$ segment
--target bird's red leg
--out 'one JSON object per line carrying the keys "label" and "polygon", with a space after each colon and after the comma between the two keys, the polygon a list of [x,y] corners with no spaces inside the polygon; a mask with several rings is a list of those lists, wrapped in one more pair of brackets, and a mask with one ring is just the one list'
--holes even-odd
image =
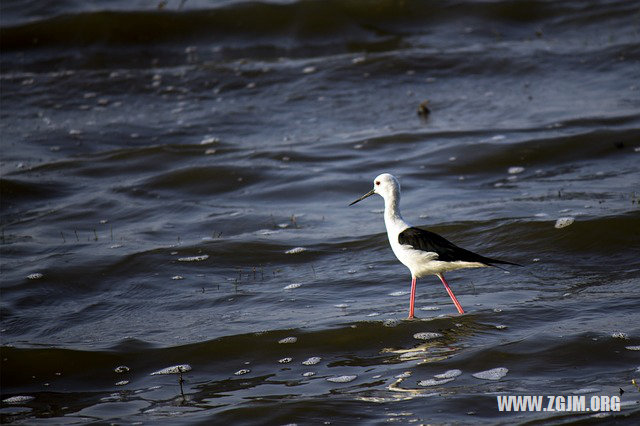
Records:
{"label": "bird's red leg", "polygon": [[408,319],[413,319],[414,317],[414,305],[415,301],[416,283],[416,277],[412,276],[411,292],[410,297],[410,306]]}
{"label": "bird's red leg", "polygon": [[442,274],[438,274],[438,276],[441,280],[445,287],[445,288],[460,314],[464,314],[464,311],[457,299],[450,288],[443,275]]}

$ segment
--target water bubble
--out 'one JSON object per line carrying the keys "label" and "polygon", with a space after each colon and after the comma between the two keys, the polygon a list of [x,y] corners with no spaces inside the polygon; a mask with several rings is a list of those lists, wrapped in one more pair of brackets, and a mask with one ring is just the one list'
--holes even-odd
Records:
{"label": "water bubble", "polygon": [[414,338],[420,340],[429,340],[441,337],[444,336],[440,333],[434,332],[420,332],[413,335]]}
{"label": "water bubble", "polygon": [[309,67],[305,67],[302,72],[305,74],[307,74],[314,73],[316,70],[316,68],[312,66],[307,66]]}
{"label": "water bubble", "polygon": [[297,341],[297,337],[293,337],[287,337],[282,339],[277,342],[280,344],[287,344],[296,343]]}
{"label": "water bubble", "polygon": [[555,224],[555,228],[560,229],[571,225],[575,220],[575,218],[571,217],[560,217],[562,218],[558,218]]}
{"label": "water bubble", "polygon": [[508,372],[508,369],[504,367],[500,367],[492,369],[472,374],[472,376],[479,379],[488,380],[498,380],[505,376]]}
{"label": "water bubble", "polygon": [[307,250],[305,247],[296,247],[289,250],[285,251],[285,254],[298,254],[303,252]]}
{"label": "water bubble", "polygon": [[302,362],[302,364],[307,365],[314,365],[318,364],[321,360],[321,357],[311,357],[306,360]]}
{"label": "water bubble", "polygon": [[440,374],[435,375],[433,376],[437,379],[451,379],[461,375],[462,371],[458,369],[452,369]]}
{"label": "water bubble", "polygon": [[184,257],[178,258],[178,261],[183,262],[194,262],[201,261],[205,260],[209,258],[209,255],[204,254],[206,255],[192,256],[188,257]]}
{"label": "water bubble", "polygon": [[339,376],[327,378],[327,381],[335,383],[347,383],[352,381],[356,379],[358,377],[355,375],[342,375],[344,376]]}
{"label": "water bubble", "polygon": [[187,372],[192,370],[191,366],[187,364],[180,364],[182,365],[177,365],[165,368],[154,372],[149,375],[160,375],[177,374]]}

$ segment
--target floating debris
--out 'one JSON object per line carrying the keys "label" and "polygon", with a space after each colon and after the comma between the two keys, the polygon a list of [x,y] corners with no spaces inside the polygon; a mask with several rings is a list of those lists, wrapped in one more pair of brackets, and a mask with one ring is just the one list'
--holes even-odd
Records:
{"label": "floating debris", "polygon": [[441,337],[444,336],[440,333],[436,332],[420,332],[413,335],[414,338],[420,340],[429,340]]}
{"label": "floating debris", "polygon": [[43,277],[43,274],[41,273],[33,273],[27,276],[27,278],[31,280],[34,280],[39,279]]}
{"label": "floating debris", "polygon": [[182,365],[177,365],[165,368],[154,372],[149,375],[160,375],[179,374],[187,372],[192,370],[192,367],[188,364],[180,364]]}
{"label": "floating debris", "polygon": [[302,373],[302,376],[306,377],[310,377],[315,375],[317,373],[313,372],[304,372],[306,373]]}
{"label": "floating debris", "polygon": [[437,379],[447,379],[454,378],[461,375],[462,371],[458,369],[452,369],[440,374],[435,375],[433,376]]}
{"label": "floating debris", "polygon": [[307,250],[305,247],[296,247],[289,250],[285,251],[285,254],[298,254],[303,252]]}
{"label": "floating debris", "polygon": [[525,168],[523,167],[517,166],[513,166],[508,168],[508,173],[511,174],[519,174],[523,172],[524,172]]}
{"label": "floating debris", "polygon": [[508,369],[503,367],[500,367],[492,369],[472,374],[472,376],[479,379],[488,380],[499,380],[505,376],[508,372]]}
{"label": "floating debris", "polygon": [[560,229],[569,226],[574,223],[575,219],[576,218],[570,217],[560,217],[562,218],[558,218],[555,224],[555,228]]}
{"label": "floating debris", "polygon": [[205,260],[209,258],[209,255],[205,255],[194,256],[184,257],[178,258],[178,261],[183,262],[192,262],[201,261]]}
{"label": "floating debris", "polygon": [[128,380],[123,380],[121,381],[117,382],[116,381],[115,386],[122,386],[126,385],[130,383]]}
{"label": "floating debris", "polygon": [[626,346],[625,349],[635,351],[640,351],[640,345],[636,346]]}
{"label": "floating debris", "polygon": [[287,337],[282,339],[277,342],[280,344],[287,344],[296,343],[297,341],[297,337],[293,337]]}
{"label": "floating debris", "polygon": [[290,290],[295,289],[301,287],[302,284],[298,283],[293,283],[288,285],[283,288],[285,290]]}
{"label": "floating debris", "polygon": [[419,382],[418,383],[419,386],[427,387],[441,385],[452,381],[456,379],[453,378],[449,378],[441,380],[431,379],[423,380]]}
{"label": "floating debris", "polygon": [[504,325],[496,325],[495,328],[499,330],[503,330],[508,328],[508,326]]}
{"label": "floating debris", "polygon": [[184,278],[184,277],[180,275],[175,275],[177,276],[174,276],[170,279],[175,280],[183,280]]}
{"label": "floating debris", "polygon": [[127,366],[123,365],[119,366],[118,366],[113,370],[117,373],[123,373],[131,371],[129,370],[131,369]]}
{"label": "floating debris", "polygon": [[418,106],[417,110],[417,114],[423,117],[425,117],[429,115],[431,111],[429,107],[428,108],[429,103],[429,99],[421,102]]}
{"label": "floating debris", "polygon": [[237,376],[244,375],[250,373],[251,370],[249,369],[240,369],[233,374]]}
{"label": "floating debris", "polygon": [[14,396],[5,399],[1,401],[8,404],[15,404],[28,402],[36,398],[32,396],[24,396],[20,395],[18,396]]}
{"label": "floating debris", "polygon": [[344,376],[339,376],[327,378],[326,380],[330,382],[337,383],[347,383],[352,381],[356,379],[358,377],[355,375],[342,375]]}
{"label": "floating debris", "polygon": [[277,361],[282,364],[290,363],[290,362],[294,359],[290,357],[286,357],[281,359]]}
{"label": "floating debris", "polygon": [[301,363],[304,365],[314,365],[318,364],[321,360],[321,357],[311,357]]}

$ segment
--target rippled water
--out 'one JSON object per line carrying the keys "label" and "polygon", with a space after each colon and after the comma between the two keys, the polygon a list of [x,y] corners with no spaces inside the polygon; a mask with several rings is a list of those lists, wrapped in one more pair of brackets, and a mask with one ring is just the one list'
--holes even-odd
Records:
{"label": "rippled water", "polygon": [[[639,371],[640,197],[640,9],[632,1],[348,2],[303,0],[282,2],[74,2],[4,1],[0,7],[1,88],[1,422],[64,424],[95,421],[131,423],[333,424],[430,423],[576,422],[592,418],[593,413],[499,413],[495,395],[621,395],[622,411],[595,415],[630,424],[639,417]],[[524,264],[525,268],[458,271],[446,277],[467,313],[460,316],[436,277],[418,280],[417,321],[406,321],[410,276],[388,247],[378,196],[347,208],[347,204],[369,190],[379,172],[392,172],[402,180],[404,218],[484,255]],[[416,113],[425,100],[431,114]]]}

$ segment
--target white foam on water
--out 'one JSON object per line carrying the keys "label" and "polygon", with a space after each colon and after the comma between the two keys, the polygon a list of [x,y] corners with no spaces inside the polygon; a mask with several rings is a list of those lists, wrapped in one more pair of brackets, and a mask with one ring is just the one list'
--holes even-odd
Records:
{"label": "white foam on water", "polygon": [[27,278],[31,280],[34,280],[39,279],[43,277],[43,274],[41,273],[33,273],[27,276]]}
{"label": "white foam on water", "polygon": [[175,374],[187,372],[192,370],[192,367],[188,364],[180,364],[182,365],[177,365],[168,367],[154,372],[149,375],[162,375]]}
{"label": "white foam on water", "polygon": [[183,280],[184,278],[184,277],[180,275],[175,275],[177,276],[174,276],[170,279],[175,280]]}
{"label": "white foam on water", "polygon": [[311,357],[301,363],[304,365],[314,365],[318,364],[321,360],[321,357]]}
{"label": "white foam on water", "polygon": [[282,339],[277,342],[280,344],[287,344],[296,343],[297,341],[297,337],[296,337],[290,336],[292,337],[287,337]]}
{"label": "white foam on water", "polygon": [[307,250],[305,247],[296,247],[289,250],[285,251],[285,254],[298,254],[303,252]]}
{"label": "white foam on water", "polygon": [[440,374],[435,375],[433,376],[437,379],[447,379],[454,378],[461,375],[462,371],[458,369],[452,369]]}
{"label": "white foam on water", "polygon": [[205,255],[194,256],[184,257],[178,258],[178,261],[183,262],[194,262],[201,261],[205,260],[209,258],[209,255]]}
{"label": "white foam on water", "polygon": [[450,382],[454,380],[454,378],[449,378],[441,380],[431,379],[423,380],[419,382],[418,383],[419,386],[427,387],[441,385]]}
{"label": "white foam on water", "polygon": [[505,376],[508,372],[508,369],[504,367],[499,367],[493,369],[487,370],[472,374],[472,376],[479,379],[488,380],[499,380]]}
{"label": "white foam on water", "polygon": [[285,290],[290,290],[295,289],[301,287],[302,284],[298,283],[293,283],[288,285],[283,288]]}
{"label": "white foam on water", "polygon": [[635,351],[640,351],[640,345],[636,346],[626,346],[625,349]]}
{"label": "white foam on water", "polygon": [[576,395],[593,393],[598,392],[601,390],[599,388],[595,388],[591,387],[593,388],[582,388],[572,391],[572,394]]}
{"label": "white foam on water", "polygon": [[123,380],[121,381],[117,382],[116,381],[115,386],[123,386],[129,384],[129,381],[127,380]]}
{"label": "white foam on water", "polygon": [[290,357],[286,357],[281,359],[277,361],[282,364],[290,363],[290,362],[294,359]]}
{"label": "white foam on water", "polygon": [[302,373],[302,376],[306,377],[310,377],[315,375],[317,373],[313,372],[304,372],[306,373]]}
{"label": "white foam on water", "polygon": [[339,376],[327,378],[326,380],[330,382],[337,383],[347,383],[352,381],[356,379],[358,377],[355,375],[342,375],[344,376]]}
{"label": "white foam on water", "polygon": [[240,369],[233,374],[237,376],[238,376],[242,375],[247,374],[252,370],[248,369]]}
{"label": "white foam on water", "polygon": [[508,173],[511,174],[518,174],[524,172],[525,168],[520,166],[513,166],[508,168]]}
{"label": "white foam on water", "polygon": [[27,396],[19,395],[18,396],[14,396],[5,399],[1,401],[8,404],[15,404],[28,402],[34,399],[36,397],[31,396]]}
{"label": "white foam on water", "polygon": [[338,304],[334,305],[334,307],[339,308],[346,308],[350,306],[347,304],[341,303],[343,304]]}
{"label": "white foam on water", "polygon": [[121,365],[116,367],[115,366],[114,371],[117,373],[122,373],[129,372],[130,370],[129,366]]}
{"label": "white foam on water", "polygon": [[575,219],[576,218],[570,217],[560,217],[562,218],[558,218],[554,226],[555,228],[559,229],[570,226],[570,225],[574,223]]}
{"label": "white foam on water", "polygon": [[391,293],[388,294],[391,296],[404,296],[410,293],[407,291],[395,291]]}
{"label": "white foam on water", "polygon": [[418,309],[425,311],[435,311],[440,310],[440,308],[436,306],[425,306]]}
{"label": "white foam on water", "polygon": [[627,333],[620,331],[616,331],[612,333],[611,337],[614,338],[624,339],[628,339],[628,337]]}
{"label": "white foam on water", "polygon": [[420,333],[416,333],[412,336],[416,339],[421,340],[429,340],[441,337],[444,336],[440,333],[434,332],[418,332]]}

